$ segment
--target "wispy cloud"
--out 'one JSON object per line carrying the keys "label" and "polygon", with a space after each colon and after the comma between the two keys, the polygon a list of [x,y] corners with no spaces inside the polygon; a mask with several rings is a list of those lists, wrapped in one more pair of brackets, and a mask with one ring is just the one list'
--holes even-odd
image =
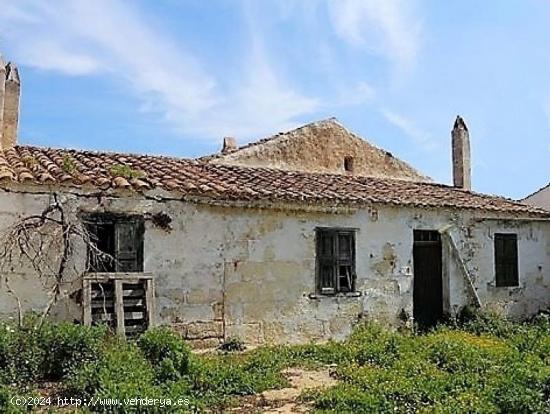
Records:
{"label": "wispy cloud", "polygon": [[181,132],[213,137],[228,133],[254,135],[295,125],[295,118],[312,111],[318,106],[318,100],[304,96],[278,75],[262,51],[261,44],[255,45],[252,52],[243,59],[244,77],[227,85],[219,86],[227,79],[217,79],[200,58],[188,52],[180,38],[177,43],[153,26],[129,3],[116,0],[61,0],[54,3],[35,0],[21,0],[15,5],[0,8],[0,25],[10,28],[3,33],[4,40],[9,43],[14,59],[21,64],[71,75],[85,75],[103,73],[118,80],[123,80],[143,102],[142,108],[156,111]]}
{"label": "wispy cloud", "polygon": [[332,23],[337,34],[352,45],[389,58],[400,72],[409,68],[414,64],[420,47],[421,31],[421,23],[414,10],[414,1],[410,0],[327,0]]}
{"label": "wispy cloud", "polygon": [[[320,99],[306,96],[291,86],[289,81],[285,79],[277,69],[277,60],[271,57],[265,45],[264,32],[260,26],[261,19],[253,3],[245,2],[242,8],[243,15],[247,30],[247,47],[242,59],[245,63],[242,78],[235,80],[229,80],[227,101],[215,109],[216,117],[212,117],[208,123],[197,123],[195,127],[197,131],[212,135],[217,134],[228,133],[239,136],[250,137],[256,135],[272,134],[273,132],[292,128],[299,124],[297,117],[315,112],[321,105]],[[227,130],[227,125],[231,125],[231,130]]]}
{"label": "wispy cloud", "polygon": [[[542,108],[544,115],[546,119],[547,127],[547,134],[550,135],[550,100],[547,101],[549,102],[544,102],[542,106]],[[544,148],[550,152],[550,139],[548,139],[546,144],[546,148]]]}
{"label": "wispy cloud", "polygon": [[381,112],[387,121],[402,131],[405,135],[411,139],[425,151],[433,151],[436,147],[436,143],[431,135],[418,127],[414,122],[407,118],[388,109],[382,109]]}

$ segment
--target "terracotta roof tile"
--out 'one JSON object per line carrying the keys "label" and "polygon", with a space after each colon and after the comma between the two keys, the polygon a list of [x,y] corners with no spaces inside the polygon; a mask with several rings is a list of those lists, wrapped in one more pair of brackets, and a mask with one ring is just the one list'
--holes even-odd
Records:
{"label": "terracotta roof tile", "polygon": [[268,201],[274,202],[279,201],[335,205],[358,205],[372,203],[426,207],[463,208],[550,218],[550,212],[506,199],[467,191],[440,184],[368,177],[288,171],[264,168],[244,167],[208,163],[192,160],[155,156],[92,152],[24,146],[18,146],[10,150],[0,151],[0,179],[3,186],[10,181],[42,185],[55,184],[70,186],[92,185],[104,189],[129,189],[140,191],[156,188],[179,192],[188,197],[200,196],[219,200]]}

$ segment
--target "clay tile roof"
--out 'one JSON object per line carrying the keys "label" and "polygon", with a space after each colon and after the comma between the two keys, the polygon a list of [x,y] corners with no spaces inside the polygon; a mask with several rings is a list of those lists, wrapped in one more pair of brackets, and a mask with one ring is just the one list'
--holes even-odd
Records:
{"label": "clay tile roof", "polygon": [[198,197],[223,201],[237,200],[241,201],[290,202],[336,206],[343,205],[357,206],[371,203],[436,208],[474,209],[497,213],[503,213],[550,218],[550,212],[543,209],[522,204],[508,199],[471,192],[441,184],[372,177],[322,173],[314,173],[208,163],[200,161],[157,156],[122,154],[33,147],[29,146],[18,146],[10,150],[0,151],[0,185],[5,186],[10,182],[40,185],[58,185],[66,187],[93,186],[103,189],[122,189],[140,191],[156,188],[177,192],[187,198]]}

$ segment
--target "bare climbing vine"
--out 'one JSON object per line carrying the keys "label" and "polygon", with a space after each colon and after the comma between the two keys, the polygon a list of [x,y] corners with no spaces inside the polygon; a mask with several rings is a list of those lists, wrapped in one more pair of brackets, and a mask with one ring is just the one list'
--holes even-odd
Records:
{"label": "bare climbing vine", "polygon": [[86,227],[77,216],[69,214],[67,205],[59,199],[58,195],[54,193],[50,204],[40,214],[25,216],[7,228],[0,242],[0,277],[6,292],[14,298],[18,307],[19,324],[22,325],[23,311],[20,298],[12,286],[12,279],[20,277],[18,271],[22,269],[30,269],[46,288],[48,297],[48,301],[40,313],[36,328],[40,328],[44,320],[56,304],[67,295],[62,286],[68,281],[78,279],[86,272],[86,265],[78,265],[73,255],[77,249],[88,249],[88,262],[92,263],[100,261],[112,260],[112,258],[98,249],[93,236],[88,231]]}

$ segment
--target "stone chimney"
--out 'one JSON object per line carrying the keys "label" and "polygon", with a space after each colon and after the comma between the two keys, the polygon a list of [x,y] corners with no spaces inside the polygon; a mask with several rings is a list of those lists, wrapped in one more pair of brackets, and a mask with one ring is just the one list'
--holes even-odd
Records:
{"label": "stone chimney", "polygon": [[227,154],[233,152],[238,149],[237,143],[235,138],[233,137],[224,137],[223,140],[223,144],[221,152],[223,154]]}
{"label": "stone chimney", "polygon": [[4,104],[5,97],[6,75],[6,64],[2,57],[0,53],[0,150],[4,149],[3,148],[3,142],[2,138],[3,134]]}
{"label": "stone chimney", "polygon": [[4,150],[14,147],[17,143],[17,139],[19,115],[20,89],[20,80],[17,67],[11,62],[6,64],[0,55],[0,149]]}
{"label": "stone chimney", "polygon": [[471,164],[470,149],[469,132],[464,120],[461,116],[457,116],[452,132],[452,151],[453,173],[453,181],[455,187],[471,190]]}

